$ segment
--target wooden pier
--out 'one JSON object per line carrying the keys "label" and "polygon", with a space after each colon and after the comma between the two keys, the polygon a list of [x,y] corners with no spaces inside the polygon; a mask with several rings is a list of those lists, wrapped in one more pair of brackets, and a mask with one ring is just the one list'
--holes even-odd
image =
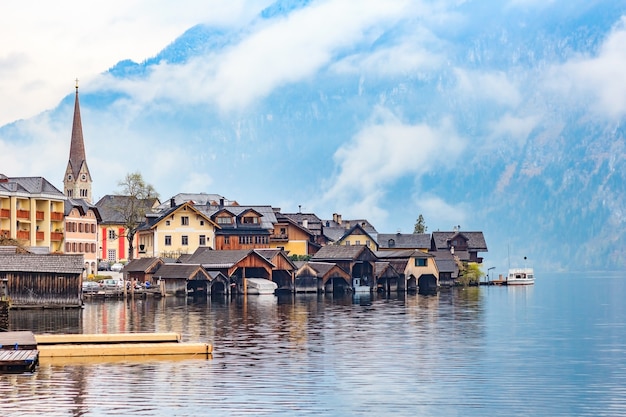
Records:
{"label": "wooden pier", "polygon": [[0,372],[33,372],[36,368],[39,362],[39,353],[33,333],[26,331],[20,331],[18,332],[0,332]]}

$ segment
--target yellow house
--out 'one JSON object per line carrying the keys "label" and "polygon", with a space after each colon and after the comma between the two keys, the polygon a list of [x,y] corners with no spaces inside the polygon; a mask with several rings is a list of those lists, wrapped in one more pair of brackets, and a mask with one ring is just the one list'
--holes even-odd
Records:
{"label": "yellow house", "polygon": [[310,230],[300,225],[286,216],[282,215],[277,212],[276,217],[277,221],[274,225],[273,233],[270,237],[270,248],[280,249],[285,251],[290,255],[297,255],[301,256],[312,255],[321,247],[315,243],[315,236]]}
{"label": "yellow house", "polygon": [[349,246],[353,245],[360,246],[367,246],[370,250],[374,251],[378,251],[378,245],[377,240],[364,229],[360,224],[356,224],[345,232],[344,235],[335,242],[336,245],[342,245]]}
{"label": "yellow house", "polygon": [[192,254],[200,247],[214,247],[215,231],[219,226],[206,214],[195,208],[192,202],[186,202],[159,213],[147,215],[146,223],[138,230],[139,257],[153,257],[176,258],[185,254]]}
{"label": "yellow house", "polygon": [[409,258],[404,272],[407,282],[406,290],[414,290],[418,288],[421,290],[435,290],[439,285],[439,272],[437,264],[433,255],[426,253],[416,249]]}
{"label": "yellow house", "polygon": [[63,193],[42,177],[20,177],[10,178],[0,174],[0,237],[13,239],[23,246],[29,248],[43,248],[44,252],[63,253],[64,227],[64,205],[65,197]]}

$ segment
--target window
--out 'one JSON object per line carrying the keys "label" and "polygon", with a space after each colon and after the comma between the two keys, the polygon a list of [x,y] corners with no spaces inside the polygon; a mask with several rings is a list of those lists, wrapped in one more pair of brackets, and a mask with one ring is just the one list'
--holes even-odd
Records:
{"label": "window", "polygon": [[286,235],[287,231],[286,233],[286,228],[282,227],[280,229],[280,234],[282,235]]}
{"label": "window", "polygon": [[370,243],[371,243],[368,239],[366,242],[366,246],[369,248],[370,247]]}
{"label": "window", "polygon": [[200,226],[204,226],[204,220],[200,220]]}
{"label": "window", "polygon": [[359,246],[360,244],[360,240],[356,240],[355,243],[355,245]]}
{"label": "window", "polygon": [[220,224],[232,224],[232,219],[229,217],[225,217],[221,216],[223,217],[217,217],[217,223]]}
{"label": "window", "polygon": [[87,197],[88,195],[88,193],[86,189],[81,189],[80,192],[81,197]]}
{"label": "window", "polygon": [[350,241],[346,241],[345,244],[346,246],[350,246]]}
{"label": "window", "polygon": [[80,223],[78,225],[78,230],[81,234],[83,231],[83,225],[84,224]]}
{"label": "window", "polygon": [[187,235],[183,235],[181,238],[181,243],[183,246],[187,246],[188,244],[188,237]]}
{"label": "window", "polygon": [[189,217],[187,216],[181,216],[181,226],[182,224],[184,226],[189,225]]}
{"label": "window", "polygon": [[170,226],[170,222],[171,224],[170,220],[166,220],[166,226]]}
{"label": "window", "polygon": [[247,216],[249,217],[243,217],[242,222],[244,224],[258,224],[259,222],[259,218],[257,217],[253,217]]}
{"label": "window", "polygon": [[167,246],[171,246],[171,237],[170,235],[166,235],[164,238],[165,243],[163,243]]}
{"label": "window", "polygon": [[200,235],[199,238],[199,245],[202,246],[206,246],[206,236],[204,235]]}
{"label": "window", "polygon": [[109,249],[107,252],[107,259],[109,262],[113,262],[113,263],[117,261],[116,252],[116,250],[114,249]]}
{"label": "window", "polygon": [[423,258],[416,258],[415,261],[415,266],[422,267],[426,267],[427,265],[427,259]]}
{"label": "window", "polygon": [[388,242],[388,247],[391,248],[395,247],[395,240],[393,239],[389,239]]}
{"label": "window", "polygon": [[[117,238],[114,230],[110,229],[108,231],[108,239],[112,240]],[[115,260],[116,259],[112,260],[115,261]]]}
{"label": "window", "polygon": [[229,245],[230,243],[230,241],[229,236],[225,236],[224,239],[224,243],[225,245]]}
{"label": "window", "polygon": [[91,233],[96,233],[96,224],[92,224],[91,227]]}

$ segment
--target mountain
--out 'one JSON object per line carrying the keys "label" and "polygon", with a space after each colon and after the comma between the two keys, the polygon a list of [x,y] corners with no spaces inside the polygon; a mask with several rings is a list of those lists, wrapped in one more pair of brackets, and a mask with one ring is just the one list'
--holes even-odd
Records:
{"label": "mountain", "polygon": [[[376,2],[316,1],[278,1],[245,26],[234,28],[195,25],[146,62],[119,61],[80,96],[90,169],[101,194],[111,193],[124,174],[136,169],[166,197],[181,192],[215,192],[247,204],[271,204],[293,212],[299,207],[329,219],[334,211],[348,218],[368,218],[381,233],[411,232],[418,215],[423,213],[429,230],[483,230],[489,247],[485,262],[502,270],[526,257],[539,269],[604,270],[625,268],[626,227],[625,165],[626,63],[626,2],[551,1],[486,1],[405,3],[389,1],[383,8]],[[19,121],[0,128],[1,142],[28,145],[45,131],[61,150],[53,176],[60,180],[66,163],[73,95],[68,95],[58,107],[32,120]]]}

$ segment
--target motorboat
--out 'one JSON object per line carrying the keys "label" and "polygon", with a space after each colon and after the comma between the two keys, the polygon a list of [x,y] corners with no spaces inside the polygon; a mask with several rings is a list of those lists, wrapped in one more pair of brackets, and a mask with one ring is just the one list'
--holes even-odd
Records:
{"label": "motorboat", "polygon": [[278,286],[275,282],[266,279],[260,278],[246,278],[246,289],[248,294],[256,295],[259,294],[274,294]]}
{"label": "motorboat", "polygon": [[356,293],[368,293],[372,291],[372,289],[365,279],[361,278],[352,278],[352,290]]}
{"label": "motorboat", "polygon": [[513,268],[509,270],[506,280],[506,285],[532,285],[535,281],[533,268],[526,268]]}

